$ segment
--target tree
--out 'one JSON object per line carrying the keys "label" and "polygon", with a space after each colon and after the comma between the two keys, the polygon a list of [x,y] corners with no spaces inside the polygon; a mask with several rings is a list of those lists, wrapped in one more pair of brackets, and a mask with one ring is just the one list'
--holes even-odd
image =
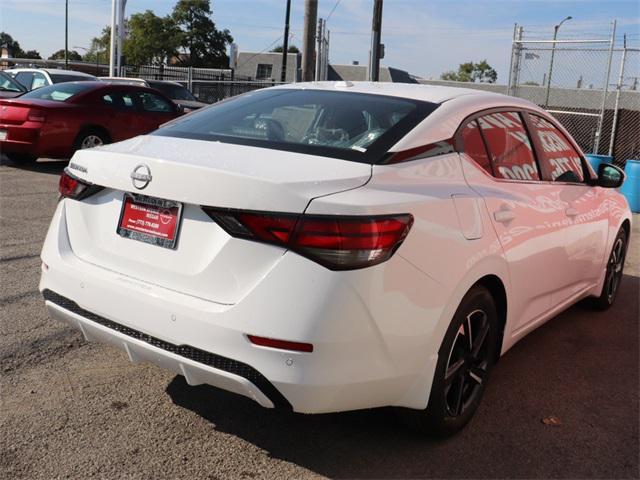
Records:
{"label": "tree", "polygon": [[17,58],[21,58],[21,55],[24,53],[21,48],[18,42],[13,39],[11,35],[3,31],[0,34],[0,46],[6,45],[10,52],[12,57]]}
{"label": "tree", "polygon": [[216,67],[221,68],[228,66],[228,58],[226,54],[227,44],[232,42],[233,38],[227,29],[221,31],[217,30],[211,17],[212,13],[210,4],[210,0],[179,0],[172,13],[172,19],[180,30],[180,46],[184,48],[190,56],[182,62],[192,66],[201,67]]}
{"label": "tree", "polygon": [[150,9],[144,12],[131,15],[128,22],[128,34],[123,48],[128,64],[160,64],[177,54],[180,43],[180,31],[171,17],[158,17]]}
{"label": "tree", "polygon": [[[65,49],[60,49],[52,54],[48,59],[51,60],[64,60],[65,56]],[[68,61],[82,61],[82,56],[78,52],[74,50],[70,50],[68,53]]]}
{"label": "tree", "polygon": [[[300,51],[298,47],[294,45],[290,45],[288,48],[288,53],[296,53],[296,54],[300,53]],[[281,44],[272,49],[271,52],[282,53],[283,49],[283,45]]]}
{"label": "tree", "polygon": [[453,71],[448,71],[441,74],[441,79],[462,82],[473,82],[494,83],[497,79],[497,72],[488,64],[486,60],[483,60],[478,63],[468,62],[460,64],[457,72]]}
{"label": "tree", "polygon": [[34,58],[38,59],[41,58],[39,53],[37,51],[33,50],[26,52],[21,48],[19,43],[15,40],[6,32],[2,31],[0,34],[0,46],[6,45],[10,51],[12,58]]}
{"label": "tree", "polygon": [[25,52],[24,51],[20,58],[31,59],[40,59],[42,58],[39,52],[35,50],[29,50]]}
{"label": "tree", "polygon": [[109,47],[110,45],[110,26],[105,26],[102,31],[100,36],[92,38],[90,47],[83,57],[84,61],[95,63],[103,63],[108,64],[110,57]]}

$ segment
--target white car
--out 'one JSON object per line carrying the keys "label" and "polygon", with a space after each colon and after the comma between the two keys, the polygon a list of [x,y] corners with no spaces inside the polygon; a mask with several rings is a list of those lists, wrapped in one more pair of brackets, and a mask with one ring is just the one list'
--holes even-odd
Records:
{"label": "white car", "polygon": [[99,79],[92,75],[81,72],[68,70],[56,69],[34,68],[12,68],[4,71],[9,74],[28,90],[33,90],[42,87],[64,82],[81,81],[95,81]]}
{"label": "white car", "polygon": [[525,100],[473,90],[416,85],[326,82],[269,88],[239,96],[170,122],[152,134],[76,153],[59,182],[61,197],[43,248],[41,288],[49,314],[82,330],[87,339],[107,342],[126,351],[133,362],[149,361],[184,376],[190,385],[208,384],[252,398],[261,405],[314,414],[395,405],[416,426],[439,436],[461,429],[475,412],[495,361],[525,335],[577,301],[590,296],[600,309],[613,303],[621,278],[632,218],[626,200],[616,190],[625,174],[613,165],[602,165],[596,177],[573,139],[550,115]]}

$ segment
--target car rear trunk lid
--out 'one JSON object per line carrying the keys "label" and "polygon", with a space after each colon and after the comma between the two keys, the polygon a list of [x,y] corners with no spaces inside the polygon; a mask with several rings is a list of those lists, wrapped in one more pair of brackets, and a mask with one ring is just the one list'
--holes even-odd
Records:
{"label": "car rear trunk lid", "polygon": [[[200,206],[248,210],[302,213],[313,198],[363,186],[371,176],[371,165],[303,154],[213,142],[154,136],[143,136],[117,144],[77,152],[69,164],[69,171],[80,179],[105,187],[103,191],[82,201],[65,202],[68,235],[74,253],[83,260],[130,277],[211,301],[227,304],[236,303],[254,287],[280,260],[285,250],[280,247],[231,237],[202,210]],[[117,230],[120,225],[123,201],[126,192],[178,202],[183,206],[176,248],[166,248],[118,235]],[[151,179],[143,189],[136,188],[130,174],[136,171],[149,173]],[[139,174],[135,182],[140,186],[144,183]]]}

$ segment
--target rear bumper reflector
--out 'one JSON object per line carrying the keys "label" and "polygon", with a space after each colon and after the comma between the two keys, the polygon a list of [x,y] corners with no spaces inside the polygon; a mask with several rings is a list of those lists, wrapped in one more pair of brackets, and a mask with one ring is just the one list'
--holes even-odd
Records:
{"label": "rear bumper reflector", "polygon": [[140,341],[169,352],[205,365],[237,375],[247,379],[263,392],[272,402],[275,407],[292,411],[292,406],[288,401],[275,387],[270,381],[254,368],[244,363],[187,345],[175,345],[142,332],[97,315],[80,307],[73,301],[47,289],[42,292],[44,299],[98,324]]}
{"label": "rear bumper reflector", "polygon": [[313,344],[298,342],[283,340],[281,340],[251,335],[246,335],[252,344],[278,349],[302,352],[313,352]]}

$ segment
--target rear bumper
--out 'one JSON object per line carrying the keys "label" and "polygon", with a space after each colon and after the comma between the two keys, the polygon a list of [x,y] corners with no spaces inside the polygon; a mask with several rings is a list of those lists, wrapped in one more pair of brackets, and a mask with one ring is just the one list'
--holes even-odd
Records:
{"label": "rear bumper", "polygon": [[22,125],[0,124],[0,129],[8,131],[6,140],[0,142],[0,151],[11,153],[32,155],[38,157],[63,158],[67,158],[71,156],[73,148],[73,139],[69,130],[61,128],[55,128],[48,124],[44,124],[36,122],[26,122]]}
{"label": "rear bumper", "polygon": [[38,148],[41,124],[33,125],[30,122],[22,125],[0,124],[0,130],[4,130],[8,133],[6,140],[0,142],[0,151],[12,153],[32,154],[36,156]]}
{"label": "rear bumper", "polygon": [[248,365],[185,345],[178,346],[116,323],[80,308],[76,303],[49,290],[44,290],[45,305],[51,317],[67,323],[81,330],[86,340],[107,343],[126,351],[132,363],[150,362],[184,376],[189,385],[208,384],[249,397],[264,407],[270,408],[277,407],[290,410],[292,406],[263,375]]}
{"label": "rear bumper", "polygon": [[[63,200],[57,208],[42,251],[43,269],[40,285],[51,315],[80,328],[88,339],[105,341],[128,352],[131,359],[149,361],[185,376],[190,383],[205,383],[245,395],[266,407],[281,406],[302,413],[320,413],[395,405],[413,408],[426,408],[440,340],[432,335],[441,312],[440,308],[419,308],[405,295],[399,295],[389,281],[397,277],[436,298],[442,295],[437,285],[398,256],[376,267],[355,272],[333,272],[294,254],[286,253],[268,274],[235,305],[224,305],[181,293],[114,272],[84,261],[73,250],[68,239]],[[251,344],[246,335],[252,335],[314,344],[312,353],[281,350]],[[418,301],[428,301],[423,294]]]}

